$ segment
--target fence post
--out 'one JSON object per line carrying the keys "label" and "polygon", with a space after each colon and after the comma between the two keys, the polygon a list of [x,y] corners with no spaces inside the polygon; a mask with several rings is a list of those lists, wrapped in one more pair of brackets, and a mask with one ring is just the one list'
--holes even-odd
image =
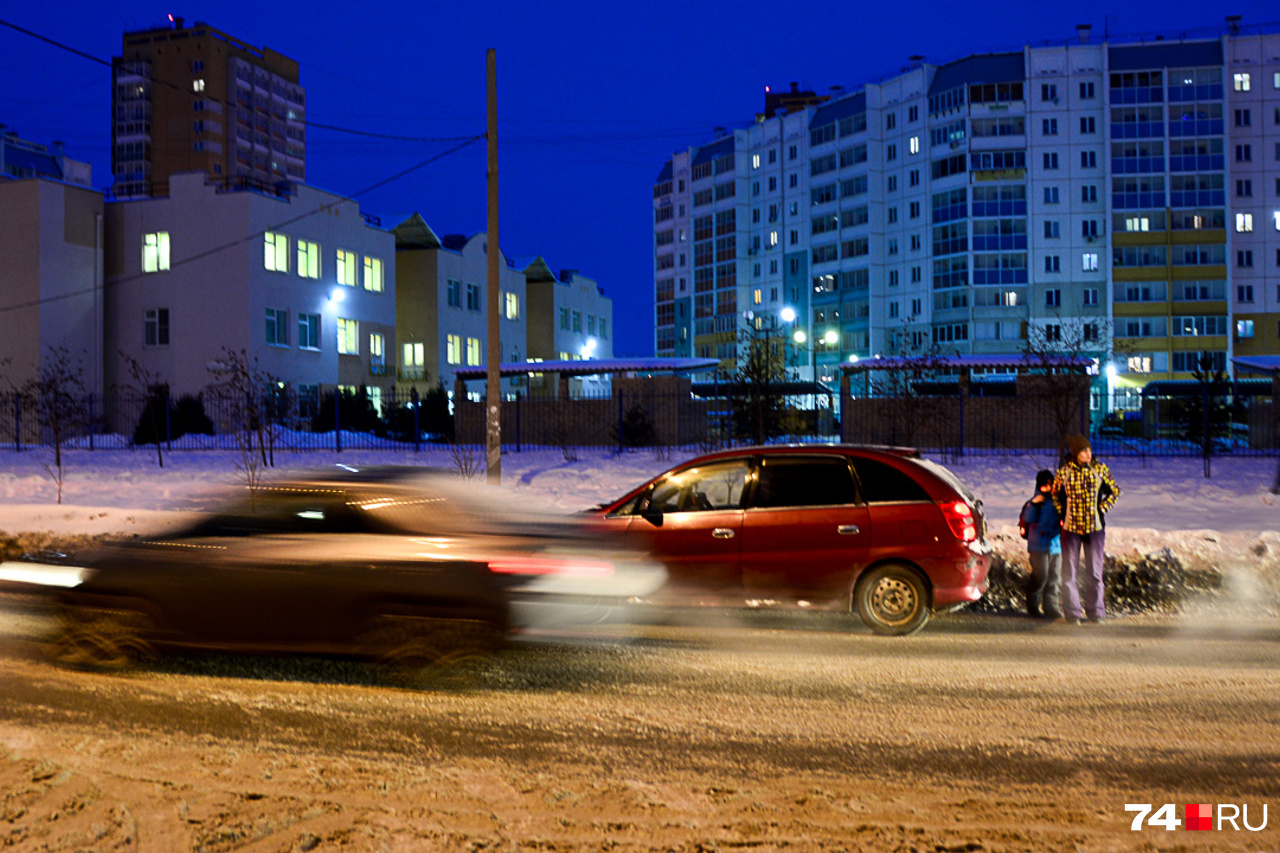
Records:
{"label": "fence post", "polygon": [[341,452],[342,448],[340,421],[340,407],[341,393],[339,385],[335,385],[334,396],[334,414],[335,452]]}
{"label": "fence post", "polygon": [[90,392],[87,399],[89,414],[89,421],[88,425],[89,431],[89,450],[94,450],[94,425],[95,419],[94,394]]}
{"label": "fence post", "polygon": [[[162,396],[162,402],[164,411],[165,427],[165,440],[166,450],[172,451],[171,402],[167,389]],[[157,435],[157,441],[160,439]]]}
{"label": "fence post", "polygon": [[965,402],[967,395],[967,382],[962,382],[958,399],[958,438],[957,457],[963,458],[965,445]]}
{"label": "fence post", "polygon": [[412,424],[413,428],[413,440],[415,453],[420,452],[421,446],[420,433],[420,398],[415,386],[411,391]]}
{"label": "fence post", "polygon": [[617,426],[618,446],[617,451],[620,456],[623,451],[623,446],[624,442],[623,437],[623,392],[618,391],[618,413]]}
{"label": "fence post", "polygon": [[515,410],[514,414],[515,426],[515,452],[519,453],[522,452],[521,415],[521,404],[522,392],[517,389],[515,396]]}
{"label": "fence post", "polygon": [[21,452],[21,442],[20,438],[21,430],[21,412],[20,395],[16,393],[13,396],[15,433],[14,437],[15,447],[15,451]]}

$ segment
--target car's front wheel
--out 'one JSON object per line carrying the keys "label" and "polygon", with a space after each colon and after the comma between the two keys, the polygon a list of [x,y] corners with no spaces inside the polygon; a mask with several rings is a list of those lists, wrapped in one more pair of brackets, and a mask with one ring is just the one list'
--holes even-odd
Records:
{"label": "car's front wheel", "polygon": [[155,652],[146,637],[150,632],[151,622],[145,614],[133,610],[75,606],[66,606],[60,611],[58,628],[49,646],[50,657],[65,665],[112,669],[119,669],[152,656]]}
{"label": "car's front wheel", "polygon": [[929,616],[928,591],[920,574],[904,565],[889,564],[876,567],[860,578],[854,592],[854,606],[863,622],[875,633],[885,635],[907,635],[922,629]]}

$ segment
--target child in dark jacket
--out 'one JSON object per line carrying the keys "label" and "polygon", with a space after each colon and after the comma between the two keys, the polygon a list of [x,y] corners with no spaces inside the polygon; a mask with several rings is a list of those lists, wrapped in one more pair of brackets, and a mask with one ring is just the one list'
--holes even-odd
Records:
{"label": "child in dark jacket", "polygon": [[1061,520],[1051,496],[1055,473],[1042,469],[1036,476],[1036,494],[1023,505],[1018,524],[1025,530],[1030,564],[1030,573],[1024,588],[1028,615],[1056,620],[1062,616],[1060,604],[1061,568]]}

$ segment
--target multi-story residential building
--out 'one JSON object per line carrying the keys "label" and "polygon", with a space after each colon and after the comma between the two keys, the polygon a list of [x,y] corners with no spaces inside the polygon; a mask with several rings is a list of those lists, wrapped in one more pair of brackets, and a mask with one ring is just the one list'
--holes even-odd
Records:
{"label": "multi-story residential building", "polygon": [[772,115],[706,145],[678,152],[663,166],[654,187],[655,342],[657,355],[719,357],[726,369],[735,366],[741,332],[752,327],[805,332],[806,349],[792,353],[797,374],[831,376],[843,360],[904,353],[995,354],[1057,348],[1092,356],[1115,367],[1121,386],[1137,387],[1154,378],[1188,378],[1204,356],[1216,367],[1229,368],[1231,354],[1280,353],[1280,33],[1245,35],[1233,21],[1219,39],[1092,43],[1087,25],[1068,44],[973,56],[939,66],[917,62],[893,78],[866,84],[857,91]]}
{"label": "multi-story residential building", "polygon": [[[442,381],[451,394],[457,368],[487,364],[487,320],[488,242],[484,232],[468,238],[457,234],[438,237],[416,212],[394,229],[397,256],[396,319],[400,350],[399,380],[402,388],[416,387],[420,393]],[[524,361],[527,354],[525,315],[527,303],[524,273],[502,256],[500,264],[500,349],[503,361]],[[503,381],[503,393],[514,393],[518,386],[511,378]]]}
{"label": "multi-story residential building", "polygon": [[171,174],[203,170],[211,179],[268,184],[305,181],[305,90],[300,86],[298,63],[268,48],[256,48],[202,22],[185,28],[183,18],[171,18],[172,25],[123,34],[122,54],[113,60],[112,164],[115,196],[123,198],[164,194]]}
{"label": "multi-story residential building", "polygon": [[609,359],[613,357],[612,336],[613,315],[611,299],[606,296],[596,281],[583,275],[577,270],[562,270],[559,275],[554,274],[541,257],[518,265],[525,274],[528,299],[527,325],[528,360]]}
{"label": "multi-story residential building", "polygon": [[106,281],[106,371],[109,384],[132,385],[126,358],[133,358],[177,394],[196,392],[214,381],[210,369],[228,350],[246,355],[297,399],[301,414],[313,413],[323,387],[366,388],[375,406],[381,406],[382,390],[395,386],[387,355],[396,351],[396,239],[346,198],[303,185],[282,185],[278,193],[230,189],[199,172],[171,175],[167,195],[108,203],[105,228],[110,240]]}
{"label": "multi-story residential building", "polygon": [[[86,390],[100,399],[104,389],[102,319],[105,294],[103,288],[104,250],[103,227],[104,197],[100,191],[44,176],[18,179],[0,179],[0,257],[4,258],[4,271],[0,279],[0,374],[4,392],[38,378],[41,367],[51,368],[61,349],[71,361],[65,366],[81,376]],[[51,161],[30,168],[60,168]],[[21,156],[7,162],[22,162]]]}

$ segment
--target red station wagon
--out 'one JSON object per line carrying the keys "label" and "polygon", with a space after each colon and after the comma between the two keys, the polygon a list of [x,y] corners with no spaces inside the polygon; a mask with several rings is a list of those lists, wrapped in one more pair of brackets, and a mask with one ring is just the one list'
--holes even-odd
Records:
{"label": "red station wagon", "polygon": [[843,445],[790,445],[740,448],[705,455],[683,463],[615,501],[592,510],[601,525],[645,539],[652,555],[666,565],[669,581],[653,599],[666,603],[775,604],[855,611],[875,633],[905,635],[921,629],[932,610],[951,609],[978,599],[987,591],[989,554],[981,503],[953,473],[910,449]]}

